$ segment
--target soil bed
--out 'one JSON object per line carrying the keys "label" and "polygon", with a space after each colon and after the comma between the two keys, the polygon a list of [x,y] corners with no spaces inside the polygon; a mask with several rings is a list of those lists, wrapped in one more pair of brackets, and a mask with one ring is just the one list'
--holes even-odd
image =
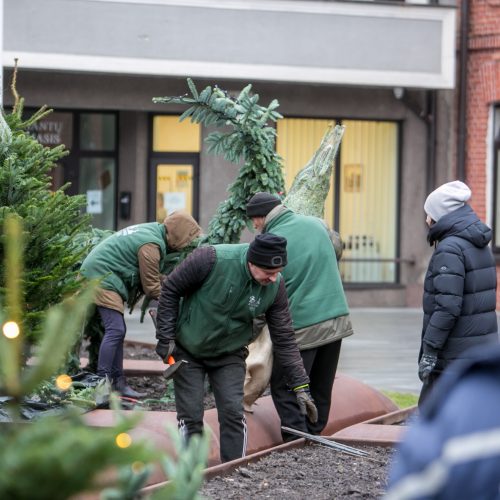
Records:
{"label": "soil bed", "polygon": [[200,492],[203,498],[216,499],[280,498],[293,499],[313,498],[318,499],[379,499],[385,494],[388,469],[393,451],[392,448],[356,446],[369,452],[370,457],[354,457],[320,445],[313,444],[280,452],[274,452],[255,463],[251,463],[234,471],[229,475],[216,477],[205,483]]}
{"label": "soil bed", "polygon": [[[141,399],[141,408],[146,410],[163,411],[175,411],[175,403],[173,386],[173,382],[165,380],[163,376],[149,376],[143,376],[127,377],[127,383],[135,390],[142,393],[146,393],[146,397]],[[124,358],[129,359],[141,359],[158,361],[159,358],[154,349],[154,346],[147,346],[125,343],[124,348]],[[212,394],[207,388],[204,400],[204,409],[210,409],[215,407],[215,402]]]}
{"label": "soil bed", "polygon": [[[370,457],[354,457],[317,444],[307,444],[303,447],[290,449],[282,452],[274,452],[259,461],[239,468],[227,475],[216,477],[206,482],[200,492],[203,497],[209,499],[228,499],[271,498],[302,499],[306,498],[323,499],[377,499],[382,497],[385,492],[389,466],[393,451],[391,447],[355,446],[370,452]],[[136,390],[147,393],[147,397],[142,400],[141,406],[147,410],[175,411],[172,381],[167,382],[162,376],[142,376],[140,377],[127,377],[127,383]],[[131,359],[158,359],[153,346],[150,347],[126,343],[124,357]],[[213,395],[207,388],[204,402],[205,410],[215,407]]]}

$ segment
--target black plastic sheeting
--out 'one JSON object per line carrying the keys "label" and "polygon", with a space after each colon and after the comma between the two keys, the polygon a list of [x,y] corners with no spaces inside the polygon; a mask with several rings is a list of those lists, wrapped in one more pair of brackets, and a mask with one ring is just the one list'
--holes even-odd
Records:
{"label": "black plastic sheeting", "polygon": [[[37,399],[25,398],[20,406],[20,415],[23,420],[30,421],[46,416],[59,415],[66,412],[70,406],[72,410],[82,414],[97,409],[109,408],[109,401],[111,390],[109,382],[105,379],[90,372],[81,372],[71,377],[73,381],[72,387],[75,389],[96,388],[93,395],[94,401],[94,407],[86,408],[71,403],[70,400],[64,400],[64,391],[57,391],[61,398],[61,403],[47,402]],[[13,398],[6,396],[0,396],[0,422],[12,422],[12,418],[8,408],[9,403]]]}

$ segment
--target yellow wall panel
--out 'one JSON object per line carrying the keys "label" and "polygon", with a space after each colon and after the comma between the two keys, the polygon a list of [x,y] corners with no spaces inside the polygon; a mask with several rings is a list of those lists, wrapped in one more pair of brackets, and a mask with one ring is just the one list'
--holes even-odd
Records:
{"label": "yellow wall panel", "polygon": [[201,137],[200,124],[195,124],[187,120],[179,123],[179,116],[169,115],[159,115],[153,117],[153,152],[193,152],[198,153],[201,148]]}
{"label": "yellow wall panel", "polygon": [[[394,258],[396,250],[397,192],[397,124],[389,122],[359,121],[344,121],[346,128],[341,148],[340,215],[340,233],[344,241],[348,246],[345,256],[355,258]],[[367,262],[356,264],[346,264],[342,266],[345,271],[344,280],[349,281],[394,281],[394,263],[387,263],[374,265]]]}
{"label": "yellow wall panel", "polygon": [[[397,217],[397,196],[398,192],[397,179],[398,129],[396,123],[361,120],[347,120],[343,122],[346,129],[341,145],[340,170],[332,176],[331,187],[325,206],[325,219],[331,227],[334,219],[334,176],[339,175],[340,198],[337,203],[340,223],[339,231],[346,247],[344,252],[345,260],[341,261],[341,272],[345,282],[395,282],[395,262],[383,262],[376,259],[392,259],[396,257]],[[317,119],[299,119],[292,118],[280,120],[277,125],[277,151],[284,161],[285,184],[288,191],[297,174],[308,162],[316,150],[331,120]]]}

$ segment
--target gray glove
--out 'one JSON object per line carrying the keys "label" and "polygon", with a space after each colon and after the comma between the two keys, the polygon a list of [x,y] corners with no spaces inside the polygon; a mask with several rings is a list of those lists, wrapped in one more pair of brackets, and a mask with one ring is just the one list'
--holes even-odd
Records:
{"label": "gray glove", "polygon": [[418,375],[420,380],[425,383],[432,372],[435,368],[437,363],[437,350],[425,344],[424,345],[423,350],[423,354],[420,360],[418,367]]}
{"label": "gray glove", "polygon": [[297,401],[302,415],[306,415],[310,422],[316,423],[318,419],[318,412],[313,399],[311,397],[308,384],[307,384],[296,387],[293,389],[296,395]]}
{"label": "gray glove", "polygon": [[149,302],[148,307],[151,309],[157,309],[159,304],[159,301],[156,299],[151,299]]}
{"label": "gray glove", "polygon": [[158,354],[165,364],[168,364],[168,359],[172,354],[175,348],[175,341],[173,338],[172,340],[166,341],[159,341],[157,345],[155,350],[157,354]]}

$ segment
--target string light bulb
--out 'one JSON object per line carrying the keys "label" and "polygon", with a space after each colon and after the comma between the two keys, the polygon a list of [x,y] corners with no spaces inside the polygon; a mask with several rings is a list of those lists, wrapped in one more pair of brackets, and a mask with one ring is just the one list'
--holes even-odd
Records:
{"label": "string light bulb", "polygon": [[131,445],[132,441],[132,439],[130,435],[126,433],[121,433],[116,436],[115,440],[116,444],[119,448],[127,448]]}
{"label": "string light bulb", "polygon": [[72,384],[72,380],[70,376],[66,374],[62,374],[57,377],[55,382],[58,389],[64,391],[68,390],[71,386]]}
{"label": "string light bulb", "polygon": [[13,321],[8,321],[3,325],[2,329],[3,335],[9,339],[13,339],[19,336],[20,331],[19,327],[17,323]]}

